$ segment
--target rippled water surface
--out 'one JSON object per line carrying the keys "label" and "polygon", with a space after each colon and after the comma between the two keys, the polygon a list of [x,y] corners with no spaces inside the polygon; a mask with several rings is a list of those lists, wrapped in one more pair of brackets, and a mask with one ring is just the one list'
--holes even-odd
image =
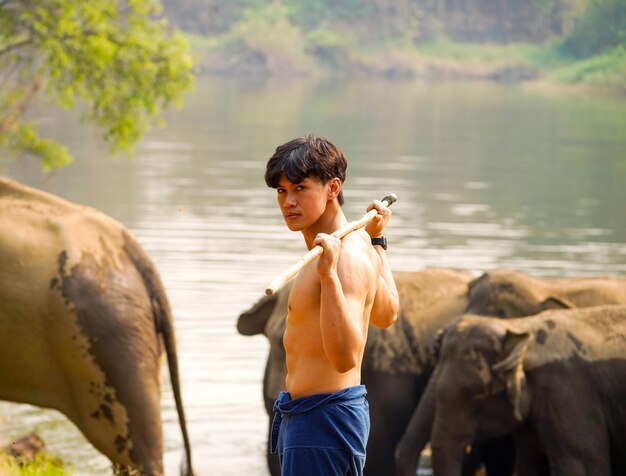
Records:
{"label": "rippled water surface", "polygon": [[[69,144],[77,159],[75,164],[46,178],[31,161],[0,162],[0,173],[109,213],[131,229],[154,259],[164,281],[175,314],[184,394],[197,472],[201,475],[266,475],[264,456],[267,419],[261,396],[261,382],[268,346],[264,337],[240,337],[235,328],[238,315],[261,297],[268,282],[301,255],[305,247],[299,235],[287,231],[277,210],[274,191],[266,188],[263,179],[265,163],[278,144],[309,131],[328,136],[341,146],[349,160],[345,213],[349,219],[359,218],[368,202],[393,190],[399,197],[388,234],[390,263],[395,271],[417,270],[426,266],[463,268],[476,273],[508,266],[541,276],[626,274],[626,100],[550,94],[491,84],[435,84],[341,80],[256,81],[201,78],[183,110],[168,114],[166,127],[152,131],[141,143],[133,160],[108,159],[93,130],[79,124],[74,116],[43,108],[36,114],[43,130]],[[34,429],[43,437],[51,451],[74,463],[77,474],[108,474],[109,465],[58,412],[0,402],[0,444]],[[183,450],[170,388],[165,385],[163,402],[167,475],[176,474]]]}

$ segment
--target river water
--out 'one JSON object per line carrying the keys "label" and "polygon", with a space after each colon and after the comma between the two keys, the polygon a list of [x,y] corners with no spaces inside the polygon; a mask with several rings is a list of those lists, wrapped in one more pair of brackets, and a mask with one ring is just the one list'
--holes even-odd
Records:
{"label": "river water", "polygon": [[[107,212],[131,229],[154,259],[164,281],[175,314],[184,395],[197,472],[201,475],[266,476],[264,456],[267,420],[262,401],[261,383],[268,345],[263,336],[241,337],[235,328],[238,315],[261,297],[268,282],[301,255],[305,247],[299,235],[288,232],[276,207],[275,192],[263,184],[264,165],[278,144],[310,131],[338,142],[349,160],[345,211],[348,219],[359,219],[369,201],[393,190],[399,197],[388,233],[390,262],[394,271],[412,271],[428,266],[462,268],[476,273],[506,266],[541,276],[626,274],[626,100],[541,91],[488,83],[431,83],[336,79],[260,80],[202,77],[182,110],[167,113],[165,127],[152,130],[140,144],[133,159],[109,158],[95,131],[79,122],[75,115],[40,106],[35,115],[43,131],[67,143],[78,160],[72,165],[49,176],[42,175],[34,161],[0,161],[1,174]],[[109,464],[59,412],[0,402],[0,444],[35,429],[45,440],[49,450],[74,465],[75,475],[109,474]],[[167,475],[176,475],[182,455],[180,434],[166,372],[163,402]]]}

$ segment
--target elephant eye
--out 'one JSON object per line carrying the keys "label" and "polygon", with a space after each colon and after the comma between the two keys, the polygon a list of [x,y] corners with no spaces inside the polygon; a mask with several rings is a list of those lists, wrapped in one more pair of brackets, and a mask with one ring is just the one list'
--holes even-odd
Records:
{"label": "elephant eye", "polygon": [[474,348],[469,348],[463,355],[463,360],[470,361],[472,362],[477,360],[478,358],[478,354]]}
{"label": "elephant eye", "polygon": [[493,318],[494,317],[503,318],[507,317],[505,311],[501,308],[495,308],[492,313]]}

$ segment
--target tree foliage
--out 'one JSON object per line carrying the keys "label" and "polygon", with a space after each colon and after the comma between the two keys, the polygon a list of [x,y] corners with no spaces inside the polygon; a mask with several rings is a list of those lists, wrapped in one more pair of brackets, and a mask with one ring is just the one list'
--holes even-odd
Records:
{"label": "tree foliage", "polygon": [[45,94],[67,109],[78,103],[85,105],[84,117],[102,130],[104,138],[113,152],[130,151],[151,123],[171,104],[180,105],[183,93],[191,87],[193,62],[187,51],[187,44],[177,33],[169,32],[166,21],[159,18],[160,6],[156,0],[0,0],[0,147],[13,156],[26,153],[40,158],[44,170],[67,164],[72,159],[69,150],[54,141],[40,137],[35,124],[25,120],[26,111],[38,94]]}
{"label": "tree foliage", "polygon": [[246,10],[251,9],[259,9],[269,4],[272,0],[162,0],[164,11],[169,20],[183,31],[201,35],[218,35],[226,33],[233,24],[241,20]]}
{"label": "tree foliage", "polygon": [[626,46],[626,0],[590,0],[586,13],[575,20],[573,32],[567,37],[564,43],[565,50],[579,57],[586,57],[598,54],[619,46]]}
{"label": "tree foliage", "polygon": [[457,41],[509,43],[522,41],[541,42],[566,33],[572,17],[581,4],[592,0],[184,0],[162,0],[169,17],[185,31],[203,34],[219,35],[225,33],[235,24],[241,20],[246,10],[258,11],[270,4],[280,4],[287,7],[289,20],[306,33],[322,28],[356,36],[360,42],[374,45],[403,37],[424,43],[442,35]]}

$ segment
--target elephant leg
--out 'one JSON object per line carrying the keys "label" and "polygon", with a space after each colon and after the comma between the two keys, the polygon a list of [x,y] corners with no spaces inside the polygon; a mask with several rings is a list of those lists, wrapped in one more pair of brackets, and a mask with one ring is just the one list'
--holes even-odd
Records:
{"label": "elephant leg", "polygon": [[284,356],[276,357],[274,349],[270,348],[270,353],[265,368],[263,380],[263,392],[265,408],[269,418],[269,424],[266,442],[267,440],[266,462],[271,476],[281,476],[280,462],[278,452],[271,453],[270,445],[274,415],[273,406],[279,394],[284,388],[284,382],[286,371],[284,360]]}
{"label": "elephant leg", "polygon": [[[603,404],[587,386],[585,382],[572,375],[564,375],[561,371],[560,379],[555,375],[560,369],[555,367],[554,372],[546,372],[537,382],[544,382],[550,379],[550,385],[540,386],[536,383],[534,388],[542,388],[550,399],[535,395],[535,401],[541,402],[541,412],[537,411],[532,424],[546,453],[550,466],[550,475],[576,476],[611,474],[611,457],[610,444]],[[567,387],[559,388],[558,382],[567,382]],[[570,395],[579,396],[575,401]]]}
{"label": "elephant leg", "polygon": [[[77,331],[60,337],[54,346],[63,361],[71,394],[65,412],[77,425],[94,446],[108,457],[116,467],[138,469],[147,476],[162,474],[162,433],[160,411],[160,371],[163,358],[163,345],[155,323],[153,308],[142,277],[131,263],[122,270],[110,266],[103,267],[87,257],[70,270],[61,269],[62,281],[59,286],[71,318],[76,324]],[[62,339],[75,343],[76,352],[67,352]]]}
{"label": "elephant leg", "polygon": [[472,445],[471,450],[465,453],[463,457],[462,468],[461,476],[475,476],[479,470],[482,466],[482,456],[475,446],[476,445]]}
{"label": "elephant leg", "polygon": [[550,476],[550,470],[547,458],[540,445],[536,435],[531,429],[526,426],[516,432],[515,440],[516,446],[515,475],[520,476]]}
{"label": "elephant leg", "polygon": [[367,446],[367,457],[364,472],[365,476],[393,476],[395,472],[395,448],[403,433],[407,422],[417,402],[417,395],[421,394],[421,387],[418,391],[418,383],[415,375],[398,373],[394,374],[379,372],[368,371],[363,374],[363,382],[366,386],[368,393],[367,398],[369,403],[371,428]]}
{"label": "elephant leg", "polygon": [[[152,399],[147,396],[139,402],[144,406],[142,412],[132,411],[132,418],[127,425],[126,441],[122,432],[117,433],[115,439],[116,446],[115,453],[108,452],[107,455],[115,465],[126,470],[134,470],[139,467],[144,475],[163,475],[162,457],[163,453],[163,441],[159,401],[155,395]],[[129,449],[130,462],[126,457],[123,450],[125,443]],[[97,436],[92,434],[91,439],[96,440]]]}
{"label": "elephant leg", "polygon": [[573,445],[566,441],[561,447],[559,440],[555,440],[547,451],[550,464],[550,474],[556,476],[580,476],[612,474],[611,465],[610,449],[606,436],[602,435],[602,431],[598,431],[590,430],[589,433],[593,434],[597,439],[595,444],[586,447],[582,447],[577,440]]}
{"label": "elephant leg", "polygon": [[[151,384],[142,379],[129,378],[122,387],[111,384],[117,380],[115,377],[101,381],[92,374],[84,385],[77,382],[74,386],[73,410],[67,413],[89,441],[110,460],[118,473],[123,474],[139,470],[146,476],[162,474],[162,433],[160,407],[160,396],[158,379],[154,378]],[[130,363],[127,367],[128,375],[137,375],[146,370]]]}
{"label": "elephant leg", "polygon": [[511,476],[515,468],[515,442],[512,435],[505,435],[505,436],[487,439],[478,443],[480,450],[481,459],[484,464],[488,476]]}
{"label": "elephant leg", "polygon": [[435,416],[436,405],[435,398],[435,386],[434,379],[431,378],[417,406],[412,415],[404,433],[397,445],[396,454],[396,472],[397,476],[414,476],[417,470],[421,453],[430,440],[432,430]]}

